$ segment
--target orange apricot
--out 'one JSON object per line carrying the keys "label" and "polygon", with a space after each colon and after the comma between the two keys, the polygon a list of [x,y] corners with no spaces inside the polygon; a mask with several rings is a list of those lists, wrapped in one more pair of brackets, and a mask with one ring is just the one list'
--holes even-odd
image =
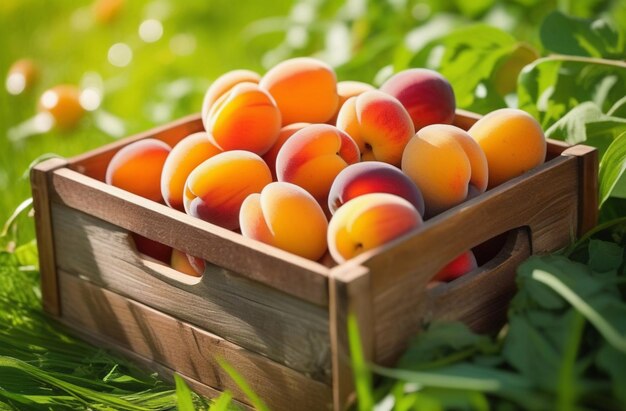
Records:
{"label": "orange apricot", "polygon": [[183,196],[185,183],[191,171],[203,162],[222,151],[213,145],[210,141],[206,132],[200,132],[189,135],[176,144],[169,154],[163,166],[161,177],[161,192],[166,204],[171,207],[184,212]]}
{"label": "orange apricot", "polygon": [[334,70],[324,62],[316,59],[305,57],[301,57],[283,61],[272,68],[264,75],[259,84],[261,88],[268,91],[274,98],[282,115],[282,124],[285,125],[298,122],[321,123],[327,122],[335,113],[338,105],[337,82]]}
{"label": "orange apricot", "polygon": [[161,175],[165,161],[171,150],[170,146],[164,142],[153,138],[149,138],[134,142],[120,149],[113,157],[109,163],[106,171],[105,182],[112,185],[154,201],[159,202],[163,201],[161,193]]}
{"label": "orange apricot", "polygon": [[477,142],[485,153],[489,168],[489,189],[520,175],[529,170],[540,165],[545,161],[547,145],[543,131],[539,123],[530,114],[518,109],[506,108],[493,111],[480,119],[468,130],[469,135]]}
{"label": "orange apricot", "polygon": [[270,169],[275,181],[276,179],[276,159],[280,150],[286,141],[294,134],[298,131],[307,126],[311,123],[294,123],[285,126],[280,129],[279,135],[276,141],[269,151],[262,156],[262,157],[267,164]]}
{"label": "orange apricot", "polygon": [[357,96],[367,91],[375,90],[375,87],[367,83],[362,82],[358,81],[341,81],[337,83],[337,91],[339,99],[338,102],[337,109],[334,115],[327,123],[334,125],[336,124],[338,114],[340,110],[343,105],[349,98]]}
{"label": "orange apricot", "polygon": [[323,210],[314,198],[304,189],[293,184],[282,182],[275,182],[268,185],[258,194],[252,194],[248,196],[242,205],[240,213],[240,221],[241,233],[246,237],[255,239],[312,260],[317,260],[323,256],[327,248],[326,241],[326,232],[328,223]]}
{"label": "orange apricot", "polygon": [[403,151],[407,143],[415,135],[415,130],[409,114],[398,100],[382,92],[374,90],[365,92],[346,101],[339,112],[337,120],[337,128],[348,133],[358,145],[363,160],[376,160],[399,166],[401,161]]}
{"label": "orange apricot", "polygon": [[259,74],[253,71],[241,69],[227,72],[216,79],[210,86],[205,94],[202,107],[202,120],[204,123],[206,129],[208,129],[208,122],[206,122],[211,108],[220,97],[228,92],[237,84],[245,82],[258,84],[261,78]]}
{"label": "orange apricot", "polygon": [[484,192],[487,186],[488,176],[487,160],[481,148],[463,129],[449,125],[437,124],[424,127],[418,131],[416,135],[407,145],[403,154],[402,163],[402,169],[417,185],[424,196],[426,215],[430,217],[440,213],[464,201],[471,195]]}
{"label": "orange apricot", "polygon": [[44,92],[40,98],[38,106],[39,110],[43,112],[49,113],[54,121],[54,126],[63,130],[67,130],[75,127],[84,116],[85,110],[80,103],[80,89],[73,85],[64,84],[56,86]]}
{"label": "orange apricot", "polygon": [[241,205],[248,195],[261,192],[263,188],[272,181],[271,172],[263,160],[256,154],[241,150],[222,152],[206,160],[193,170],[187,179],[184,194],[184,207],[187,214],[234,231],[239,228],[239,216]]}
{"label": "orange apricot", "polygon": [[279,152],[276,161],[276,170],[278,181],[290,182],[305,188],[325,209],[327,205],[327,197],[333,181],[339,172],[350,164],[359,162],[359,151],[355,142],[344,132],[332,126],[324,124],[314,124],[300,130],[287,140]]}
{"label": "orange apricot", "polygon": [[385,244],[417,228],[422,225],[422,219],[414,206],[405,199],[395,195],[386,193],[369,193],[352,199],[339,208],[333,216],[329,224],[327,238],[330,254],[337,263],[341,263],[363,252]]}
{"label": "orange apricot", "polygon": [[[190,256],[182,251],[173,248],[170,261],[170,266],[174,269],[185,274],[196,277],[201,277],[204,272],[204,261],[195,257]],[[198,267],[198,261],[201,263]]]}
{"label": "orange apricot", "polygon": [[236,85],[221,97],[213,104],[205,122],[210,141],[221,150],[246,150],[261,155],[267,152],[276,141],[281,127],[281,116],[274,100],[267,92],[261,89],[256,84],[244,82]]}

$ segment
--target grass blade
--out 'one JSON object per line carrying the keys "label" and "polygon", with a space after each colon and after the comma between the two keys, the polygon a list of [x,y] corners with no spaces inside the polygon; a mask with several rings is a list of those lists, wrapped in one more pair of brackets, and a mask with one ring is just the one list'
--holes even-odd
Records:
{"label": "grass blade", "polygon": [[252,389],[244,378],[226,361],[220,358],[217,359],[219,364],[227,373],[244,393],[250,401],[254,408],[259,411],[269,411],[269,409],[265,403],[261,399]]}
{"label": "grass blade", "polygon": [[358,402],[358,409],[361,411],[368,411],[373,409],[374,403],[372,388],[372,377],[364,358],[363,350],[356,319],[353,314],[348,317],[348,333],[351,358],[355,381],[355,385]]}
{"label": "grass blade", "polygon": [[196,411],[193,403],[193,399],[191,391],[188,386],[185,382],[178,374],[174,374],[175,384],[176,388],[177,406],[178,411]]}

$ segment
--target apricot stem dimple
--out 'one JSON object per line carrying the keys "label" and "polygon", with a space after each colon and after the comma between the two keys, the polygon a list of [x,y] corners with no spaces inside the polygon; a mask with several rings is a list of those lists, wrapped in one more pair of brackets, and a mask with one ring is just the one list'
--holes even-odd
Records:
{"label": "apricot stem dimple", "polygon": [[369,152],[370,151],[372,151],[372,147],[369,143],[365,143],[365,150]]}

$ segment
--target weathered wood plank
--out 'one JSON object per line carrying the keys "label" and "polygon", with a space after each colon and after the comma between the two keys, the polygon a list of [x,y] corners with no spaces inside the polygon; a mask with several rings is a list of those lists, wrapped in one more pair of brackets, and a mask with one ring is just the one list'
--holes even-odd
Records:
{"label": "weathered wood plank", "polygon": [[363,354],[367,361],[373,361],[375,357],[374,348],[374,318],[372,314],[372,303],[370,277],[369,272],[364,267],[356,266],[347,263],[331,270],[330,295],[330,333],[332,353],[333,391],[333,402],[335,411],[346,409],[354,400],[354,374],[352,369],[348,333],[348,318],[351,314],[356,320],[359,330]]}
{"label": "weathered wood plank", "polygon": [[254,240],[157,203],[93,179],[68,169],[54,171],[52,178],[54,190],[53,199],[70,207],[151,239],[153,239],[232,271],[236,271],[241,275],[317,305],[328,306],[328,269],[321,264]]}
{"label": "weathered wood plank", "polygon": [[52,171],[66,166],[67,162],[63,159],[53,158],[39,164],[32,168],[30,175],[33,204],[35,212],[35,224],[41,280],[42,298],[43,309],[50,314],[59,315],[61,311],[59,299],[58,286],[55,258],[55,247],[53,239],[53,220],[51,214],[51,198],[49,186]]}
{"label": "weathered wood plank", "polygon": [[[576,158],[561,156],[520,178],[504,184],[465,204],[430,220],[417,232],[384,247],[358,257],[355,262],[366,266],[371,273],[376,339],[375,351],[377,362],[390,363],[401,353],[408,339],[420,329],[424,320],[421,314],[428,311],[428,299],[424,291],[427,282],[441,267],[466,250],[500,234],[519,227],[528,226],[533,253],[546,253],[566,246],[574,237],[578,221],[578,162]],[[479,319],[465,315],[464,320],[471,323]],[[454,305],[449,305],[445,308],[454,313]],[[501,283],[502,292],[506,294],[506,284]],[[437,312],[439,316],[446,316],[445,310]],[[513,277],[506,279],[512,285]],[[489,307],[494,310],[502,307]],[[483,315],[475,311],[476,316]],[[462,314],[457,313],[447,318]]]}
{"label": "weathered wood plank", "polygon": [[103,336],[149,360],[161,364],[197,381],[202,384],[221,391],[228,389],[232,391],[236,399],[247,403],[247,398],[220,366],[217,359],[222,359],[232,365],[271,408],[277,410],[290,410],[296,402],[304,409],[329,409],[331,405],[331,389],[328,385],[311,379],[289,368],[240,347],[205,331],[117,294],[103,289],[71,275],[61,272],[60,279],[64,309],[63,318],[74,328],[84,329],[98,336]]}
{"label": "weathered wood plank", "polygon": [[238,345],[266,356],[320,381],[330,381],[330,349],[328,323],[328,310],[291,296],[218,267],[209,265],[201,280],[196,284],[176,281],[176,271],[166,266],[143,260],[132,248],[132,244],[126,231],[111,224],[53,202],[54,236],[57,247],[57,267],[65,272],[88,279],[94,283],[202,328]]}
{"label": "weathered wood plank", "polygon": [[578,230],[577,234],[579,237],[596,226],[598,218],[599,195],[598,186],[598,152],[595,148],[583,145],[578,145],[566,149],[563,153],[564,156],[568,156],[577,157],[579,161],[579,188],[578,192],[579,198],[579,213]]}

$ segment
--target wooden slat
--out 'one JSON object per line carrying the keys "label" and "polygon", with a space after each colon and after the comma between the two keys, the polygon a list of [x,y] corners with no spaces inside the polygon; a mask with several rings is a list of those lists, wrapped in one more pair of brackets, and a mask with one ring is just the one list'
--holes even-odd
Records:
{"label": "wooden slat", "polygon": [[58,288],[53,237],[53,222],[51,217],[49,182],[52,171],[66,166],[67,162],[63,159],[53,158],[36,165],[31,171],[30,177],[34,208],[35,210],[35,223],[41,280],[43,310],[54,315],[59,315],[61,311],[58,292]]}
{"label": "wooden slat", "polygon": [[179,141],[190,134],[204,130],[200,115],[197,114],[188,116],[163,126],[152,129],[134,136],[122,139],[86,153],[69,159],[68,164],[72,169],[98,180],[104,181],[107,167],[111,159],[118,150],[127,145],[142,139],[151,138],[155,138],[163,141],[173,147]]}
{"label": "wooden slat", "polygon": [[203,259],[254,280],[304,300],[324,307],[328,305],[328,269],[320,264],[254,240],[245,238],[238,234],[112,186],[105,184],[66,168],[53,172],[52,183],[54,189],[53,200],[126,229]]}
{"label": "wooden slat", "polygon": [[117,294],[103,289],[71,275],[62,272],[60,276],[65,322],[75,328],[82,328],[95,335],[103,336],[147,359],[172,369],[205,385],[221,391],[228,389],[232,391],[235,398],[243,402],[248,402],[246,397],[217,362],[218,358],[225,360],[235,368],[251,386],[254,391],[274,410],[290,410],[296,402],[301,409],[329,409],[331,402],[331,388],[327,385],[313,380],[293,370],[253,353],[205,331]]}
{"label": "wooden slat", "polygon": [[354,377],[351,364],[347,325],[349,315],[354,316],[358,325],[364,357],[369,362],[375,358],[374,347],[374,318],[372,314],[372,305],[370,277],[369,272],[363,267],[347,263],[337,267],[331,272],[330,293],[330,333],[332,352],[333,391],[333,402],[335,410],[347,409],[350,403],[354,401]]}
{"label": "wooden slat", "polygon": [[[578,158],[561,156],[531,171],[523,176],[516,178],[429,220],[418,230],[378,249],[371,250],[356,257],[355,262],[370,268],[375,294],[394,284],[399,278],[415,272],[415,267],[419,267],[424,276],[435,273],[448,262],[468,249],[502,233],[518,227],[529,226],[531,230],[531,241],[535,253],[544,253],[566,246],[573,237],[577,226],[578,176]],[[424,285],[429,278],[423,278]]]}
{"label": "wooden slat", "polygon": [[175,281],[174,276],[166,274],[175,271],[164,265],[146,264],[132,247],[127,231],[108,223],[58,204],[53,204],[54,234],[57,247],[57,265],[60,270],[87,279],[100,286],[121,294],[163,312],[200,327],[240,346],[268,357],[320,381],[330,381],[330,346],[328,332],[328,310],[293,297],[218,267],[208,266],[201,281],[196,284],[187,284]]}
{"label": "wooden slat", "polygon": [[579,213],[578,230],[577,234],[579,237],[596,226],[598,218],[599,193],[598,186],[598,152],[595,148],[583,145],[577,145],[564,150],[563,155],[577,157],[579,161]]}
{"label": "wooden slat", "polygon": [[504,322],[509,301],[515,291],[516,268],[531,255],[531,246],[528,231],[525,227],[511,231],[501,251],[491,260],[477,269],[453,282],[439,285],[433,289],[427,290],[427,298],[429,302],[429,308],[423,317],[426,322],[434,320],[462,320],[475,330],[481,332],[487,332],[497,330]]}
{"label": "wooden slat", "polygon": [[[386,363],[395,359],[402,350],[407,340],[421,328],[424,320],[422,314],[428,311],[428,300],[424,294],[425,285],[439,269],[466,250],[512,229],[528,226],[533,253],[546,253],[566,246],[574,237],[578,221],[578,158],[561,156],[521,177],[515,179],[428,221],[416,232],[381,248],[356,257],[354,262],[370,269],[375,322],[375,346],[376,360]],[[464,320],[471,322],[477,319],[471,316],[465,316]],[[481,312],[475,312],[475,316],[480,316]],[[496,310],[502,307],[489,307]]]}

